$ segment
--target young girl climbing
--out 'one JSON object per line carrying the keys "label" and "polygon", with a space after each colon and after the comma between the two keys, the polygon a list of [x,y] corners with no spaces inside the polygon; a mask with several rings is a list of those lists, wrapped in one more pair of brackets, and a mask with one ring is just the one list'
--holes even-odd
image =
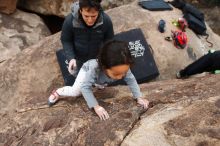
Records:
{"label": "young girl climbing", "polygon": [[122,79],[126,82],[130,89],[133,95],[133,98],[138,101],[136,102],[140,105],[145,109],[148,109],[149,101],[143,98],[142,99],[142,94],[136,80],[134,76],[130,70],[131,65],[133,64],[133,60],[129,50],[127,42],[112,40],[104,44],[102,48],[100,49],[99,54],[97,59],[92,59],[83,64],[82,68],[81,68],[73,86],[65,86],[56,90],[49,96],[48,101],[49,106],[51,106],[57,102],[62,96],[66,97],[69,96],[76,97],[82,95],[85,99],[89,108],[93,108],[101,120],[105,120],[109,118],[107,111],[103,107],[99,105],[92,91],[93,84],[99,87],[99,88],[103,88],[109,84],[117,80]]}

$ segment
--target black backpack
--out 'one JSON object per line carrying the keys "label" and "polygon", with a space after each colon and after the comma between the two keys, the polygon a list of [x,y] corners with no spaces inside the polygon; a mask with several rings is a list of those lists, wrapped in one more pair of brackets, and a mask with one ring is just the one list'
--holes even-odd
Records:
{"label": "black backpack", "polygon": [[213,47],[213,43],[208,40],[209,36],[206,31],[207,29],[204,21],[200,20],[192,15],[193,14],[188,13],[184,14],[184,18],[187,20],[189,28],[191,29],[197,34],[202,35],[207,37],[205,38],[207,42],[208,44],[209,42],[209,47]]}
{"label": "black backpack", "polygon": [[191,29],[197,34],[202,35],[206,35],[206,31],[207,29],[204,21],[202,21],[196,17],[194,16],[190,13],[185,13],[183,17],[186,19],[189,27]]}
{"label": "black backpack", "polygon": [[192,5],[187,3],[186,5],[185,3],[185,5],[182,11],[183,11],[184,14],[189,13],[195,17],[202,21],[204,21],[204,14],[198,9]]}
{"label": "black backpack", "polygon": [[203,35],[207,35],[206,32],[207,29],[206,26],[204,18],[204,14],[198,9],[190,4],[187,3],[182,10],[184,15],[183,17],[185,18],[188,23],[189,28],[193,30],[196,34]]}

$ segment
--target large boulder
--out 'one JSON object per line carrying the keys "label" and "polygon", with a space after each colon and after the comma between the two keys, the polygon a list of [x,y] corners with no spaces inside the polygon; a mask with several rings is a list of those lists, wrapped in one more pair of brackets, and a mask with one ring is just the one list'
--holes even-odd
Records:
{"label": "large boulder", "polygon": [[216,146],[220,145],[220,115],[220,95],[219,97],[220,92],[218,82],[220,76],[209,75],[202,78],[193,78],[186,80],[168,80],[160,82],[150,83],[150,84],[141,86],[144,91],[144,89],[148,90],[146,97],[150,98],[154,106],[149,110],[142,115],[140,121],[136,124],[122,143],[121,146],[191,146]]}
{"label": "large boulder", "polygon": [[[141,28],[143,32],[148,43],[152,46],[154,58],[158,66],[160,73],[160,79],[166,79],[175,77],[175,72],[184,67],[196,59],[197,59],[206,53],[210,49],[215,49],[219,50],[220,46],[219,41],[220,41],[220,37],[213,32],[207,24],[207,32],[209,35],[208,41],[209,40],[213,43],[213,47],[211,48],[209,43],[206,41],[205,37],[198,37],[192,30],[188,29],[186,31],[188,38],[189,43],[187,48],[183,49],[178,49],[174,46],[172,42],[165,41],[164,37],[171,36],[171,30],[178,30],[178,28],[172,24],[173,21],[178,19],[178,18],[182,17],[182,13],[179,9],[174,9],[171,11],[151,11],[144,9],[137,5],[137,0],[129,5],[122,6],[107,11],[112,19],[115,33],[117,33],[131,29],[137,28]],[[164,19],[166,23],[166,29],[165,33],[160,33],[157,28],[159,20]]]}
{"label": "large boulder", "polygon": [[[70,13],[70,9],[73,2],[78,0],[48,0],[37,0],[39,1],[33,0],[19,0],[17,5],[21,8],[37,13],[45,15],[53,15],[58,16],[63,18],[64,17],[69,13]],[[209,3],[213,3],[214,1],[209,2],[209,1],[188,0],[187,0],[186,1],[190,3],[191,3],[197,7],[198,5],[200,6],[200,10],[204,12],[205,13],[205,17],[207,21],[207,22],[210,26],[216,33],[220,34],[219,25],[217,25],[219,20],[218,14],[219,8],[220,7],[210,8],[204,8],[210,5],[209,4]],[[123,5],[128,4],[136,0],[103,0],[101,4],[102,4],[102,6],[105,10],[109,9]]]}
{"label": "large boulder", "polygon": [[6,0],[8,1],[4,0],[1,0],[0,3],[0,12],[7,14],[9,14],[13,13],[16,9],[17,0]]}
{"label": "large boulder", "polygon": [[18,10],[16,10],[16,12],[10,15],[2,14],[0,14],[0,53],[0,62],[10,58],[29,46],[35,44],[40,40],[45,37],[50,35],[51,34],[49,30],[40,17],[35,14],[28,13]]}
{"label": "large boulder", "polygon": [[[61,17],[65,17],[68,13],[70,13],[72,3],[79,0],[36,0],[18,0],[18,4],[19,8],[27,9],[27,10],[45,15],[53,15]],[[133,0],[103,0],[102,3],[101,3],[104,9],[108,9],[120,6],[135,1]]]}
{"label": "large boulder", "polygon": [[184,80],[169,80],[149,83],[140,85],[143,97],[148,99],[151,103],[148,112],[143,110],[137,106],[126,86],[109,87],[104,90],[94,90],[95,94],[98,99],[100,104],[106,108],[110,115],[110,119],[106,121],[100,121],[93,111],[89,110],[85,103],[83,97],[71,98],[59,102],[54,106],[50,108],[47,105],[47,99],[52,89],[59,87],[63,85],[62,79],[58,64],[56,60],[55,51],[60,47],[59,38],[60,32],[39,42],[38,44],[24,50],[15,57],[0,64],[0,128],[0,145],[5,146],[11,146],[20,145],[24,146],[37,145],[51,146],[58,145],[92,145],[101,146],[105,145],[112,146],[118,145],[129,146],[137,145],[144,146],[159,146],[163,145],[172,146],[203,145],[209,145],[216,146],[220,144],[220,132],[219,125],[220,119],[219,115],[220,111],[220,90],[219,75],[212,75]]}
{"label": "large boulder", "polygon": [[[63,81],[55,53],[57,49],[61,47],[59,38],[61,33],[57,33],[40,41],[36,44],[24,50],[14,57],[0,64],[0,146],[13,146],[18,145],[27,146],[34,145],[55,146],[80,145],[113,146],[117,145],[130,146],[134,145],[155,146],[167,145],[168,146],[208,145],[217,146],[220,144],[219,128],[220,120],[220,81],[220,75],[208,75],[204,77],[193,78],[184,80],[170,80],[154,82],[140,85],[143,97],[151,101],[150,108],[146,111],[141,109],[132,98],[127,86],[108,87],[104,90],[93,90],[100,104],[106,108],[110,115],[110,119],[106,121],[100,121],[93,111],[88,109],[83,97],[75,98],[70,98],[60,101],[50,109],[47,105],[47,99],[51,91],[56,88],[63,86]],[[179,66],[175,63],[173,70],[167,71],[172,68],[167,65],[171,58],[176,62],[180,62],[179,59],[187,59],[183,64],[190,60],[187,55],[186,50],[178,50],[170,43],[164,41],[163,35],[169,34],[167,32],[161,35],[157,30],[157,20],[162,18],[167,21],[172,18],[175,19],[180,15],[169,12],[151,12],[141,9],[134,4],[115,9],[118,16],[112,11],[107,12],[112,16],[116,32],[120,32],[132,28],[138,27],[142,28],[147,40],[152,46],[154,50],[154,55],[160,70],[165,74],[173,71]],[[194,45],[205,44],[202,40],[195,38]],[[196,37],[190,30],[186,30],[190,37]],[[215,40],[219,40],[214,34],[210,32],[210,36]],[[167,27],[167,31],[175,27],[168,23]],[[157,61],[160,55],[163,61]],[[131,17],[136,20],[131,23]],[[134,10],[138,12],[127,13]],[[163,65],[169,69],[162,68]],[[157,43],[153,40],[157,38]],[[186,57],[181,57],[183,53]],[[120,26],[119,19],[122,23]]]}
{"label": "large boulder", "polygon": [[144,96],[143,97],[151,101],[150,108],[147,112],[137,106],[126,86],[109,87],[104,90],[94,91],[98,99],[100,104],[106,108],[110,115],[110,119],[106,121],[100,121],[93,111],[89,110],[82,97],[65,100],[59,102],[54,106],[50,108],[47,105],[47,100],[50,91],[54,88],[60,87],[63,83],[55,55],[56,48],[61,47],[58,38],[60,34],[56,34],[23,51],[15,57],[5,62],[0,65],[0,117],[0,145],[8,146],[23,145],[21,146],[40,145],[50,146],[59,145],[93,145],[100,146],[104,145],[113,146],[117,145],[130,146],[134,145],[147,146],[158,146],[165,145],[169,146],[208,145],[216,146],[220,144],[219,129],[220,119],[219,115],[220,103],[220,83],[215,81],[220,80],[220,76],[209,75],[202,78],[194,78],[186,80],[169,80],[144,84],[140,86]]}
{"label": "large boulder", "polygon": [[128,4],[136,0],[119,0],[121,1],[117,0],[102,0],[102,4],[101,2],[103,8],[106,10],[109,9],[124,5]]}
{"label": "large boulder", "polygon": [[18,6],[21,8],[26,9],[33,12],[45,15],[53,15],[63,17],[67,15],[70,11],[71,4],[75,1],[78,1],[76,0],[36,0],[19,0],[18,2]]}

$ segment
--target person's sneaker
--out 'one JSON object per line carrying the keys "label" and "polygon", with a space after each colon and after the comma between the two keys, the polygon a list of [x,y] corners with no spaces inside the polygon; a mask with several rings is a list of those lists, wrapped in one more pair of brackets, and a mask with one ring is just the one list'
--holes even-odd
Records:
{"label": "person's sneaker", "polygon": [[176,74],[176,78],[179,79],[181,79],[182,78],[180,72],[177,72]]}
{"label": "person's sneaker", "polygon": [[179,79],[185,79],[189,77],[186,75],[185,76],[181,75],[180,71],[179,70],[176,74],[176,78]]}
{"label": "person's sneaker", "polygon": [[59,99],[60,95],[55,91],[57,90],[52,91],[52,92],[48,99],[48,106],[50,107],[54,105]]}

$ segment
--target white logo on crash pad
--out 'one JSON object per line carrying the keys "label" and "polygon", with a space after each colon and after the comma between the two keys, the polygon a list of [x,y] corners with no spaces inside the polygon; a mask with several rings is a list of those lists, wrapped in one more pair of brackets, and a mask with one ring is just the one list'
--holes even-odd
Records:
{"label": "white logo on crash pad", "polygon": [[134,58],[140,57],[144,55],[145,48],[144,47],[141,43],[140,40],[135,40],[137,41],[131,41],[129,42],[129,46],[128,46],[132,56],[136,57]]}

